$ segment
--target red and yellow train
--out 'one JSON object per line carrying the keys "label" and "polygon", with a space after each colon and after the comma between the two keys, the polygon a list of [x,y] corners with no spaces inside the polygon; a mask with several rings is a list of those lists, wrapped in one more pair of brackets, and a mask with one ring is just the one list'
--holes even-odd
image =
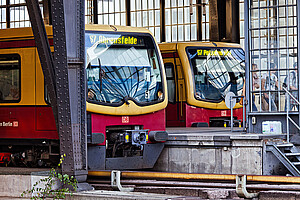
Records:
{"label": "red and yellow train", "polygon": [[[159,44],[165,66],[168,86],[168,96],[169,102],[166,111],[166,122],[167,126],[199,127],[200,126],[223,126],[229,124],[231,113],[230,109],[225,106],[225,97],[229,92],[233,92],[237,96],[243,95],[243,88],[245,73],[245,54],[240,45],[217,42],[174,42],[172,43],[165,43]],[[233,110],[233,115],[236,123],[241,122],[243,118],[242,104],[236,104]]]}
{"label": "red and yellow train", "polygon": [[[167,102],[165,72],[159,50],[153,36],[147,29],[117,26],[93,25],[86,25],[85,37],[87,85],[88,93],[87,97],[88,135],[88,165],[90,169],[129,169],[152,168],[162,150],[167,136],[165,129],[165,109]],[[59,141],[54,118],[51,107],[48,101],[44,82],[44,78],[31,28],[0,29],[0,153],[0,162],[10,162],[16,165],[37,166],[43,166],[56,161],[59,154]],[[50,45],[53,49],[52,27],[46,27]]]}

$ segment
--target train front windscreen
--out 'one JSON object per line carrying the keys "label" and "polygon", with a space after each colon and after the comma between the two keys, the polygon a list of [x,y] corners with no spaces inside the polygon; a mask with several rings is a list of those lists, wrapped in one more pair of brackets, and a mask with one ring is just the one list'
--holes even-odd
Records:
{"label": "train front windscreen", "polygon": [[215,102],[219,102],[223,100],[228,92],[232,92],[236,95],[242,95],[243,86],[244,82],[245,70],[245,54],[243,50],[239,48],[213,48],[189,47],[186,49],[188,56],[189,60],[191,64],[194,82],[195,98],[199,100],[210,101]]}
{"label": "train front windscreen", "polygon": [[163,101],[163,91],[161,75],[161,65],[153,37],[148,34],[116,33],[86,32],[85,35],[86,65],[88,96],[88,101],[92,103],[116,106],[126,103],[130,100],[134,101],[138,105],[147,105]]}

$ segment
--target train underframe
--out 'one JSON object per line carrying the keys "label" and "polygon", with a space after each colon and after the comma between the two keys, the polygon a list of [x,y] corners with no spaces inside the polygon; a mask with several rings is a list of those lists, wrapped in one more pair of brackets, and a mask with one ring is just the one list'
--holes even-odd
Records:
{"label": "train underframe", "polygon": [[88,154],[88,164],[89,170],[123,169],[133,169],[152,168],[157,160],[164,147],[164,143],[167,139],[167,133],[165,130],[165,110],[161,110],[156,112],[148,114],[132,116],[112,116],[92,113],[88,113],[87,118],[88,118],[87,122]]}
{"label": "train underframe", "polygon": [[52,167],[58,164],[59,158],[60,160],[59,141],[57,140],[51,140],[29,139],[25,140],[15,139],[1,139],[0,154],[0,165],[4,166],[23,167]]}
{"label": "train underframe", "polygon": [[[113,126],[107,127],[106,132],[106,137],[102,134],[93,134],[88,137],[89,144],[88,147],[88,165],[90,170],[119,169],[133,169],[152,168],[159,156],[163,149],[164,145],[163,141],[166,141],[167,137],[167,133],[164,131],[151,131],[149,134],[149,130],[143,128],[143,126],[136,126]],[[101,140],[95,140],[96,137],[101,138]],[[104,137],[106,139],[103,141]]]}

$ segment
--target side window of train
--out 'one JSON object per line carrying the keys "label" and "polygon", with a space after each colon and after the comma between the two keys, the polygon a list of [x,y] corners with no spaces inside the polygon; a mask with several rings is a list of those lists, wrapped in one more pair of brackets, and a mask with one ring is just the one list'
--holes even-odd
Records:
{"label": "side window of train", "polygon": [[4,54],[0,55],[0,102],[5,103],[15,103],[20,101],[21,94],[20,93],[20,67],[21,63],[20,56],[16,54],[7,54],[3,55]]}
{"label": "side window of train", "polygon": [[175,103],[175,97],[176,91],[175,80],[174,67],[173,63],[165,63],[166,76],[167,80],[168,94],[168,99],[170,103]]}

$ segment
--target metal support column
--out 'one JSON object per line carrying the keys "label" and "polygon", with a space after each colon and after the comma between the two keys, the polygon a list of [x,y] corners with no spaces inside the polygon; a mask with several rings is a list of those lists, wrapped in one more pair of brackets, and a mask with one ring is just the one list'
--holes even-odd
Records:
{"label": "metal support column", "polygon": [[86,126],[86,96],[85,92],[86,88],[84,60],[84,2],[77,0],[50,0],[51,4],[53,31],[54,51],[54,58],[52,56],[39,6],[37,0],[26,0],[29,14],[43,70],[45,76],[45,80],[49,93],[50,99],[54,114],[57,113],[57,124],[60,143],[60,150],[61,154],[67,154],[62,166],[63,173],[73,175],[77,178],[78,182],[85,182],[87,177]]}
{"label": "metal support column", "polygon": [[209,0],[209,40],[212,41],[220,41],[219,28],[219,24],[218,19],[219,21],[218,8],[218,0]]}
{"label": "metal support column", "polygon": [[[300,80],[299,82],[300,72],[300,67],[299,69],[300,63],[300,6],[298,1],[297,8],[297,14],[296,12],[297,16],[297,67],[296,65],[297,69],[298,77],[297,83],[298,87],[298,100],[300,100],[300,91],[299,86]],[[298,123],[300,126],[300,106],[299,104],[298,111]]]}
{"label": "metal support column", "polygon": [[130,0],[126,0],[125,2],[126,16],[126,26],[131,26],[131,19],[130,6],[131,8],[130,4]]}
{"label": "metal support column", "polygon": [[94,24],[98,24],[98,2],[99,1],[95,0],[93,2],[93,17],[94,23],[93,21]]}
{"label": "metal support column", "polygon": [[44,0],[43,3],[43,12],[44,20],[44,24],[50,25],[52,22],[51,16],[50,12],[51,13],[50,9],[51,5],[50,4],[50,0]]}
{"label": "metal support column", "polygon": [[160,37],[161,41],[159,42],[165,42],[166,40],[166,36],[165,21],[165,0],[160,0]]}
{"label": "metal support column", "polygon": [[246,128],[250,128],[251,129],[246,131],[248,132],[252,132],[253,130],[253,126],[249,126],[249,124],[251,121],[251,120],[248,114],[250,111],[250,106],[249,102],[250,96],[250,76],[249,63],[250,59],[249,52],[250,48],[249,47],[250,42],[249,35],[249,2],[248,0],[244,0],[244,25],[245,41],[245,45],[244,43],[245,49],[245,83],[244,81],[245,87],[245,98],[247,102],[246,103],[246,120],[245,124]]}
{"label": "metal support column", "polygon": [[7,5],[10,5],[10,0],[6,0],[6,11],[5,9],[6,13],[6,17],[5,15],[6,19],[6,28],[10,28],[10,7]]}
{"label": "metal support column", "polygon": [[202,41],[202,8],[203,10],[202,0],[197,0],[196,3],[197,19],[197,39],[198,41]]}
{"label": "metal support column", "polygon": [[240,43],[240,30],[239,23],[240,25],[239,16],[240,12],[239,11],[239,0],[227,0],[226,3],[226,10],[231,11],[228,13],[226,13],[226,19],[227,23],[229,20],[229,25],[226,24],[226,39],[228,39],[233,43]]}
{"label": "metal support column", "polygon": [[60,126],[61,131],[59,131],[61,143],[60,150],[62,154],[67,154],[63,168],[64,172],[75,175],[75,176],[79,182],[85,181],[87,177],[87,146],[86,123],[86,81],[84,61],[85,56],[84,43],[84,32],[85,28],[84,17],[84,1],[78,0],[51,0],[52,10],[54,42],[54,47],[60,47],[54,50],[55,61],[57,69],[58,98],[59,113],[61,113],[61,117],[60,119],[63,126]]}
{"label": "metal support column", "polygon": [[237,0],[209,0],[209,14],[210,18],[209,23],[210,41],[219,41],[239,43],[240,38],[239,37],[239,1]]}
{"label": "metal support column", "polygon": [[72,135],[73,133],[71,121],[71,112],[69,92],[69,81],[67,63],[66,39],[65,30],[64,4],[62,0],[50,0],[51,4],[52,17],[53,31],[54,55],[53,57],[54,61],[56,84],[57,101],[58,117],[58,130],[60,142],[60,150],[61,154],[67,154],[64,163],[63,161],[62,169],[64,173],[72,174],[75,175],[75,162],[75,158],[72,152],[74,148],[72,141]]}

